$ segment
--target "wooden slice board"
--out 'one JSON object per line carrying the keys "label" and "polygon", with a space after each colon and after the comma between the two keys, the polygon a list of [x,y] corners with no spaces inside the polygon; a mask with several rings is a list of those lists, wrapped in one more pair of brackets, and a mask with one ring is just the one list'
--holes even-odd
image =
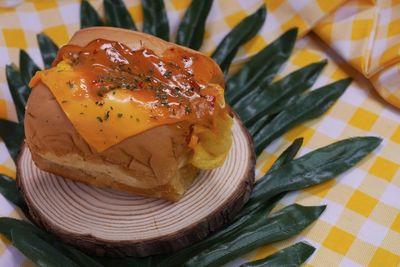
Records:
{"label": "wooden slice board", "polygon": [[238,119],[235,119],[233,130],[233,146],[227,159],[223,166],[215,170],[202,172],[182,199],[177,204],[157,199],[138,196],[113,190],[98,188],[69,180],[38,169],[32,160],[30,151],[25,144],[22,148],[18,162],[17,183],[28,205],[32,216],[36,222],[68,243],[75,245],[92,254],[98,255],[121,256],[145,256],[173,252],[202,239],[231,220],[249,198],[254,179],[255,158],[253,152],[251,137]]}

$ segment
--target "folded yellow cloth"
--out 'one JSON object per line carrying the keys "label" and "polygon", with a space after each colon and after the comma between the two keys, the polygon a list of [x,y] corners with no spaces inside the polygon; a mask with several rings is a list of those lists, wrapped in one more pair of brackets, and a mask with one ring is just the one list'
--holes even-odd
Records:
{"label": "folded yellow cloth", "polygon": [[313,30],[328,44],[348,62],[370,80],[380,95],[387,101],[400,109],[400,1],[392,0],[352,0],[345,3],[316,25]]}
{"label": "folded yellow cloth", "polygon": [[283,31],[293,27],[298,27],[301,36],[310,31],[314,31],[320,38],[346,61],[370,80],[380,95],[391,104],[400,108],[400,1],[396,0],[317,0],[267,0],[267,4],[269,13],[267,21],[268,25],[266,28],[269,35],[275,37]]}

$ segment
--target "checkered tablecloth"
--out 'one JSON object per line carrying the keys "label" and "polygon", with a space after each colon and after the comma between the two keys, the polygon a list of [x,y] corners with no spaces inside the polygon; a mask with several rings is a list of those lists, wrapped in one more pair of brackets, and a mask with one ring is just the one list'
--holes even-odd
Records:
{"label": "checkered tablecloth", "polygon": [[[399,72],[400,28],[400,0],[360,0],[356,1],[332,0],[267,0],[268,11],[267,20],[259,35],[241,49],[235,61],[235,68],[287,29],[294,26],[299,27],[302,38],[297,44],[293,56],[281,75],[307,64],[328,57],[329,63],[314,87],[351,75],[355,80],[343,96],[325,116],[297,127],[269,146],[257,162],[257,175],[264,173],[277,156],[295,137],[304,136],[306,141],[301,154],[343,138],[362,135],[373,135],[382,137],[384,141],[380,148],[356,167],[334,180],[297,193],[291,193],[281,201],[280,207],[296,202],[307,205],[328,204],[327,209],[320,219],[295,239],[263,247],[230,265],[234,266],[247,259],[256,259],[267,255],[298,240],[305,240],[318,248],[306,266],[372,266],[381,267],[400,266],[400,111],[387,103],[400,106],[400,76]],[[25,49],[39,66],[43,66],[36,40],[36,33],[44,31],[59,45],[64,44],[79,27],[79,2],[70,0],[60,1],[26,1],[14,8],[0,8],[0,116],[16,120],[16,115],[5,77],[5,64],[18,63],[19,48]],[[262,0],[215,0],[207,23],[206,38],[202,50],[209,54],[229,30],[242,18],[256,10],[261,5]],[[0,267],[28,266],[32,264],[3,238],[0,242]],[[187,0],[165,0],[172,33],[174,33],[186,7],[191,2]],[[15,177],[15,167],[3,143],[0,143],[0,172]],[[140,0],[125,1],[138,27],[142,24]],[[0,195],[0,215],[5,216],[19,217],[18,211]],[[95,8],[102,12],[101,1],[91,1]],[[13,0],[0,1],[0,4],[12,4]]]}

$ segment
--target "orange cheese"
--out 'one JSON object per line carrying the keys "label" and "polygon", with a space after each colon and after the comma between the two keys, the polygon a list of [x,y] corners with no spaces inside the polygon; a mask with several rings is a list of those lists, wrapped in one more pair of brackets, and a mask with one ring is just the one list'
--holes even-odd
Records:
{"label": "orange cheese", "polygon": [[[218,149],[216,157],[225,157],[230,148],[230,136],[231,120],[224,102],[224,91],[222,87],[216,84],[207,84],[202,81],[201,71],[196,63],[196,56],[187,55],[183,50],[173,49],[163,57],[158,56],[148,49],[142,49],[133,51],[121,43],[106,40],[98,39],[83,47],[71,45],[64,46],[60,51],[52,68],[37,73],[32,79],[30,85],[32,89],[37,83],[42,82],[48,87],[77,131],[85,140],[89,144],[99,152],[103,151],[127,138],[157,126],[185,121],[192,122],[195,128],[194,133],[199,132],[199,136],[192,136],[191,145],[196,152],[201,145],[203,151],[205,143],[201,141],[210,135],[204,134],[204,131],[219,133],[225,129],[223,136],[229,143],[225,148]],[[209,139],[206,146],[215,146],[218,142],[218,138],[211,143]],[[207,157],[214,157],[211,149]]]}

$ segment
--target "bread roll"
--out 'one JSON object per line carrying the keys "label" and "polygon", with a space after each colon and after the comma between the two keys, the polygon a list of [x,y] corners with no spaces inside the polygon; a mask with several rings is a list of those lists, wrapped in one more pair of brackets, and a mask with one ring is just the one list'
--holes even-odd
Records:
{"label": "bread roll", "polygon": [[[143,33],[108,27],[95,27],[81,30],[74,35],[67,46],[61,49],[52,69],[37,73],[31,82],[32,92],[28,100],[25,119],[25,129],[26,141],[36,165],[43,170],[74,180],[96,186],[116,189],[146,196],[161,198],[171,201],[178,201],[190,185],[200,169],[208,169],[220,166],[226,157],[231,145],[230,129],[232,121],[229,107],[225,106],[223,99],[223,74],[217,64],[210,58],[198,52],[173,44]],[[103,47],[114,45],[120,48],[117,60],[124,60],[121,53],[142,53],[147,57],[157,58],[158,66],[163,65],[162,70],[158,69],[165,79],[155,75],[147,87],[139,88],[136,82],[133,90],[118,80],[118,86],[111,87],[108,83],[104,95],[92,96],[88,85],[87,94],[83,94],[83,81],[76,90],[76,80],[66,82],[74,92],[70,93],[65,84],[65,76],[75,77],[81,73],[81,80],[96,71],[97,61],[95,51],[86,58],[83,50],[91,45],[97,41],[108,55],[117,51]],[[182,88],[175,87],[180,96],[172,95],[170,88],[183,80],[200,86],[188,98],[180,101],[189,101],[185,111],[180,113],[184,102],[179,102],[175,111],[175,102],[169,102],[163,106],[159,101],[169,101],[186,96],[186,91],[182,93]],[[181,56],[192,65],[176,68],[176,72],[165,70],[168,62]],[[161,90],[168,92],[168,98],[158,99],[157,94],[149,90],[155,85],[165,86]],[[72,63],[66,59],[66,54],[79,50],[79,59]],[[86,60],[90,60],[93,68],[82,72],[78,68]],[[137,101],[137,94],[149,94],[152,101]],[[130,61],[120,68],[125,71],[129,66],[133,68],[134,63]],[[125,103],[128,95],[133,94],[132,104]],[[103,117],[93,115],[100,110],[106,112]],[[108,60],[115,60],[114,53]],[[137,115],[136,122],[131,114]]]}

